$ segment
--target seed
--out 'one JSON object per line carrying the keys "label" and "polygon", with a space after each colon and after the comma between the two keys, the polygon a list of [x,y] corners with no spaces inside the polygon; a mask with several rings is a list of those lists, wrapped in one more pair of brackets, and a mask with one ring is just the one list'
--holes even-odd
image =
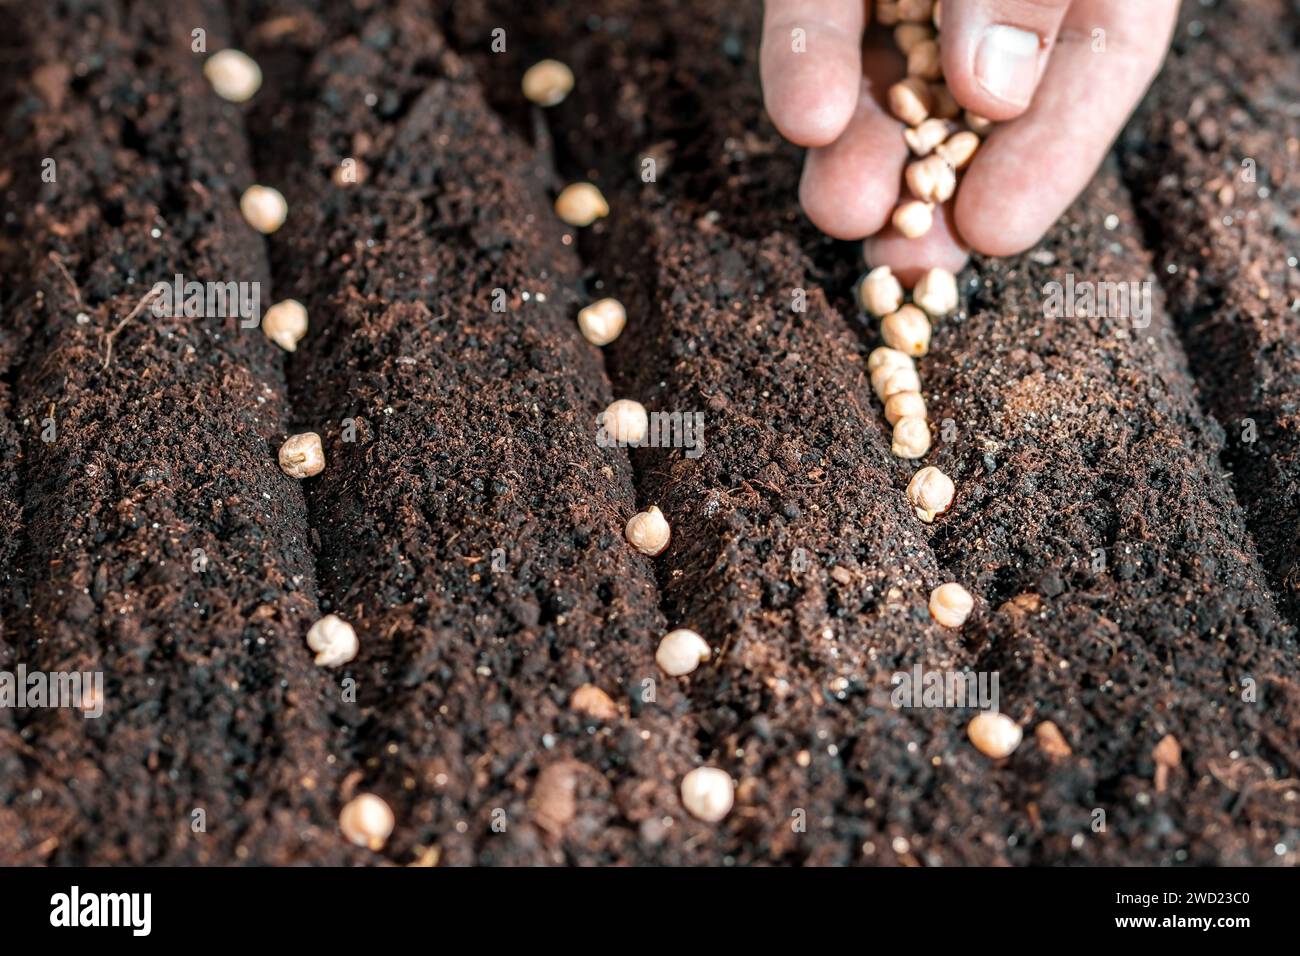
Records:
{"label": "seed", "polygon": [[921,388],[919,377],[914,367],[893,367],[886,369],[881,369],[872,374],[873,388],[881,400],[887,402],[890,397],[901,392],[919,392]]}
{"label": "seed", "polygon": [[974,597],[960,584],[950,582],[939,586],[932,591],[929,602],[929,611],[934,620],[942,626],[950,628],[957,628],[963,625],[974,608]]}
{"label": "seed", "polygon": [[927,271],[918,282],[913,291],[913,302],[931,316],[935,318],[946,316],[957,308],[959,299],[955,276],[944,269],[936,267]]}
{"label": "seed", "polygon": [[569,703],[570,708],[589,715],[600,720],[612,720],[617,718],[619,714],[617,707],[609,696],[600,688],[592,684],[584,684],[575,690],[571,696]]}
{"label": "seed", "polygon": [[1043,721],[1035,728],[1035,736],[1041,750],[1051,758],[1063,758],[1068,757],[1073,753],[1063,734],[1053,721]]}
{"label": "seed", "polygon": [[928,232],[932,225],[933,219],[933,204],[916,199],[909,199],[902,202],[896,207],[891,220],[894,227],[904,236],[908,238],[918,238]]}
{"label": "seed", "polygon": [[554,207],[556,213],[566,224],[577,227],[585,227],[609,214],[609,206],[601,191],[594,185],[588,182],[578,182],[565,187],[556,199]]}
{"label": "seed", "polygon": [[309,648],[316,652],[315,665],[325,667],[335,667],[349,662],[355,659],[359,650],[359,642],[354,629],[350,624],[333,614],[329,614],[316,621],[308,631],[306,639]]}
{"label": "seed", "polygon": [[894,30],[894,43],[906,57],[916,45],[934,39],[934,33],[928,25],[915,23],[900,23]]}
{"label": "seed", "polygon": [[898,11],[898,5],[896,0],[879,0],[874,6],[876,22],[882,26],[893,26],[899,22]]}
{"label": "seed", "polygon": [[263,318],[261,325],[264,334],[272,341],[287,351],[293,352],[308,330],[308,314],[302,303],[294,299],[287,299],[275,304],[268,309]]}
{"label": "seed", "polygon": [[895,422],[891,450],[896,457],[913,460],[923,457],[930,449],[931,437],[928,422],[923,418],[906,416]]}
{"label": "seed", "polygon": [[923,356],[927,353],[931,336],[931,325],[924,312],[914,305],[906,304],[884,318],[881,324],[881,332],[886,344],[890,347],[913,357]]}
{"label": "seed", "polygon": [[906,143],[913,153],[919,157],[927,155],[950,138],[951,124],[946,120],[935,118],[930,118],[918,126],[905,129],[903,135]]}
{"label": "seed", "polygon": [[932,19],[933,24],[936,30],[941,30],[941,0],[934,0],[933,4]]}
{"label": "seed", "polygon": [[861,304],[866,311],[875,316],[884,316],[898,309],[903,301],[904,294],[901,284],[888,266],[879,266],[869,272],[860,284],[859,295]]}
{"label": "seed", "polygon": [[649,427],[647,411],[642,404],[633,400],[620,399],[611,403],[603,412],[598,423],[616,443],[630,445],[639,445],[646,437]]}
{"label": "seed", "polygon": [[244,191],[240,199],[240,210],[247,223],[262,234],[272,234],[282,226],[287,216],[287,203],[283,195],[274,188],[254,184]]}
{"label": "seed", "polygon": [[931,81],[937,81],[942,75],[942,70],[940,52],[938,44],[933,39],[927,39],[914,45],[907,54],[907,69],[908,75]]}
{"label": "seed", "polygon": [[889,88],[888,95],[889,108],[893,115],[909,126],[917,126],[928,118],[930,108],[932,104],[932,98],[929,87],[922,79],[910,76],[894,84]]}
{"label": "seed", "polygon": [[918,470],[907,486],[906,492],[908,500],[920,520],[926,523],[932,523],[937,515],[941,514],[949,508],[954,498],[955,490],[953,481],[937,467],[928,466]]}
{"label": "seed", "polygon": [[981,136],[987,135],[991,130],[993,126],[993,121],[980,115],[967,110],[965,113],[965,119],[970,130]]}
{"label": "seed", "polygon": [[661,511],[656,506],[650,506],[647,510],[633,515],[626,524],[625,535],[630,544],[644,555],[657,556],[667,548],[671,538],[671,529]]}
{"label": "seed", "polygon": [[953,120],[961,115],[961,108],[947,87],[946,82],[931,83],[929,88],[932,100],[931,114],[937,118]]}
{"label": "seed", "polygon": [[700,820],[709,823],[716,823],[725,818],[733,806],[734,798],[734,783],[727,773],[716,768],[700,767],[688,772],[681,782],[681,795],[683,804],[687,811]]}
{"label": "seed", "polygon": [[956,170],[960,170],[968,164],[980,145],[980,137],[974,132],[968,130],[955,133],[935,148],[935,154],[943,159]]}
{"label": "seed", "polygon": [[542,107],[549,107],[557,105],[563,101],[572,90],[575,82],[573,72],[565,63],[552,59],[544,59],[530,67],[523,76],[521,85],[523,92],[527,99]]}
{"label": "seed", "polygon": [[230,102],[241,103],[250,99],[262,85],[262,73],[257,63],[244,52],[233,49],[225,49],[214,54],[204,64],[203,71],[218,96]]}
{"label": "seed", "polygon": [[1152,752],[1152,757],[1156,765],[1154,780],[1156,791],[1161,794],[1167,789],[1169,772],[1181,764],[1181,747],[1174,735],[1170,734],[1161,739]]}
{"label": "seed", "polygon": [[993,759],[1000,759],[1010,756],[1018,747],[1022,739],[1023,733],[1020,727],[1010,718],[1000,713],[987,711],[979,714],[970,721],[967,730],[969,739],[980,752]]}
{"label": "seed", "polygon": [[708,660],[711,655],[711,649],[699,634],[689,629],[677,629],[668,633],[661,641],[656,652],[655,659],[660,668],[667,674],[675,677],[687,675],[695,671],[701,662]]}
{"label": "seed", "polygon": [[932,155],[912,162],[907,166],[905,176],[908,187],[917,199],[933,203],[941,203],[952,197],[956,187],[956,179],[954,169],[938,155]]}
{"label": "seed", "polygon": [[887,421],[892,425],[904,417],[917,417],[923,419],[927,417],[927,409],[922,395],[918,392],[898,392],[890,396],[885,403],[884,413]]}
{"label": "seed", "polygon": [[323,470],[325,463],[320,435],[314,432],[291,435],[282,445],[279,451],[279,463],[283,472],[290,477],[300,479],[315,476]]}
{"label": "seed", "polygon": [[339,816],[340,830],[351,843],[376,851],[380,850],[394,829],[395,819],[392,810],[384,800],[372,793],[362,793],[347,803]]}
{"label": "seed", "polygon": [[884,346],[873,349],[868,358],[867,367],[869,373],[874,373],[882,367],[897,368],[901,367],[914,368],[915,364],[911,357],[897,350]]}
{"label": "seed", "polygon": [[932,12],[933,0],[898,0],[898,12],[900,20],[907,22],[924,23],[931,18]]}
{"label": "seed", "polygon": [[599,346],[603,346],[612,342],[620,335],[626,325],[626,310],[620,302],[613,298],[603,298],[579,311],[577,319],[581,332],[590,343]]}

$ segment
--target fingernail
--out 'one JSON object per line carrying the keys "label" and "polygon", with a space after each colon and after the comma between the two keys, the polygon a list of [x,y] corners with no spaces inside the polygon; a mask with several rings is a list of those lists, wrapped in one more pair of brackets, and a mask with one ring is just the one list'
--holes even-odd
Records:
{"label": "fingernail", "polygon": [[1039,40],[1035,33],[1002,24],[994,24],[985,28],[979,42],[975,62],[975,74],[978,81],[993,97],[1018,106],[1027,106],[1032,97],[1038,76]]}

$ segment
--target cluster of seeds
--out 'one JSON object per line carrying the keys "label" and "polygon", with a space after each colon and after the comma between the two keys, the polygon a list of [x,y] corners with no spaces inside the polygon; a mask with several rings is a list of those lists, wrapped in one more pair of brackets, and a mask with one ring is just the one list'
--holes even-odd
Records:
{"label": "cluster of seeds", "polygon": [[[882,26],[893,27],[895,44],[907,59],[907,77],[888,89],[888,105],[894,116],[907,125],[903,138],[916,159],[905,170],[905,180],[911,195],[896,207],[891,220],[896,229],[907,238],[918,238],[932,227],[935,207],[953,197],[957,187],[957,173],[969,163],[992,122],[976,114],[961,110],[943,81],[938,35],[941,23],[941,0],[885,0],[876,5],[876,19]],[[964,120],[965,129],[957,120]]]}
{"label": "cluster of seeds", "polygon": [[[885,345],[874,350],[867,361],[874,392],[884,404],[886,418],[893,427],[892,453],[899,457],[910,460],[921,458],[930,450],[931,440],[926,407],[921,391],[921,384],[914,359],[928,354],[932,334],[931,319],[944,317],[956,308],[958,301],[955,277],[944,269],[930,269],[915,286],[911,303],[905,303],[903,286],[888,266],[879,266],[868,273],[859,283],[858,296],[863,309],[881,320],[881,333]],[[924,509],[930,515],[929,520],[946,508],[948,503]]]}

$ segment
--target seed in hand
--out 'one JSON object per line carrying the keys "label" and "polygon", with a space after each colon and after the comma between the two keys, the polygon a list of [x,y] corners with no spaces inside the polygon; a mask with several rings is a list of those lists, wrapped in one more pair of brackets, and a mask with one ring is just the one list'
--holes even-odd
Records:
{"label": "seed in hand", "polygon": [[910,163],[906,168],[905,177],[909,189],[917,199],[930,203],[943,203],[953,196],[956,188],[956,179],[954,169],[938,155],[931,155]]}
{"label": "seed in hand", "polygon": [[917,77],[908,77],[891,86],[888,91],[888,102],[891,113],[908,126],[918,126],[928,118],[932,102],[932,96],[928,83]]}
{"label": "seed in hand", "polygon": [[929,231],[933,222],[933,204],[917,199],[908,199],[899,204],[892,215],[891,221],[897,231],[907,238],[918,238]]}

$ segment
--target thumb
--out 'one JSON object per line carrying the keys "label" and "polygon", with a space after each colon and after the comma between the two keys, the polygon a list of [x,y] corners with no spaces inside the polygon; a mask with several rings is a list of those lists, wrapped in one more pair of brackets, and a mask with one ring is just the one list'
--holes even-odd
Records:
{"label": "thumb", "polygon": [[957,102],[970,111],[993,120],[1009,120],[1019,115],[1028,107],[1041,77],[1060,25],[1072,0],[943,0],[941,28],[942,61],[946,83]]}

